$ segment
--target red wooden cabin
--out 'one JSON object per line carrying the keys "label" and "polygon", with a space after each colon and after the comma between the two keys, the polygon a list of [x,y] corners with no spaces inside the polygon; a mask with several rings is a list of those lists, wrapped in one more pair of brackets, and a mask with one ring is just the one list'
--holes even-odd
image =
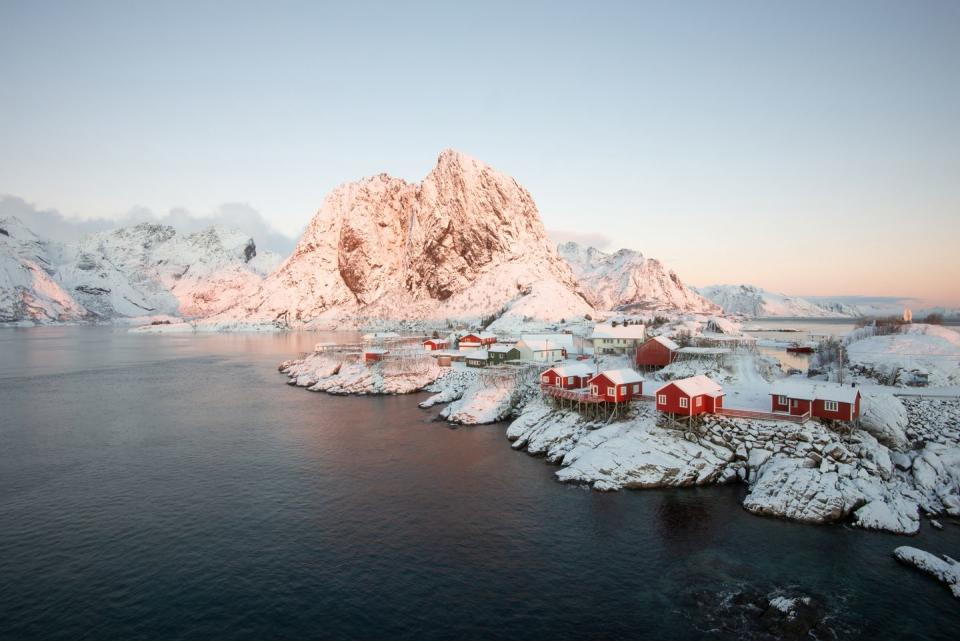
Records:
{"label": "red wooden cabin", "polygon": [[638,373],[630,369],[604,370],[588,380],[592,395],[601,397],[606,402],[620,403],[629,401],[642,395],[642,389],[643,377]]}
{"label": "red wooden cabin", "polygon": [[541,374],[540,379],[542,384],[549,385],[566,389],[579,389],[587,386],[589,380],[594,376],[595,372],[593,367],[585,363],[579,362],[575,363],[568,363],[555,366],[548,369]]}
{"label": "red wooden cabin", "polygon": [[721,386],[706,376],[700,375],[683,379],[672,381],[659,388],[656,393],[656,407],[658,411],[685,416],[696,416],[706,413],[713,413],[723,407],[723,399],[724,393]]}
{"label": "red wooden cabin", "polygon": [[363,353],[364,361],[368,363],[382,361],[389,352],[387,350],[379,348],[367,348]]}
{"label": "red wooden cabin", "polygon": [[772,411],[776,413],[788,413],[792,415],[803,415],[808,413],[812,417],[831,420],[854,421],[860,416],[861,393],[855,388],[826,383],[808,384],[797,381],[783,381],[775,384],[771,389],[771,399]]}
{"label": "red wooden cabin", "polygon": [[658,336],[648,340],[637,348],[636,357],[636,365],[642,367],[663,367],[670,364],[674,358],[674,353],[679,347],[675,342],[668,338]]}
{"label": "red wooden cabin", "polygon": [[476,349],[493,344],[497,342],[497,338],[495,334],[488,332],[481,332],[477,333],[469,333],[459,338],[457,347],[461,350]]}
{"label": "red wooden cabin", "polygon": [[423,346],[425,350],[430,351],[441,350],[449,348],[449,341],[445,339],[429,339],[423,342]]}

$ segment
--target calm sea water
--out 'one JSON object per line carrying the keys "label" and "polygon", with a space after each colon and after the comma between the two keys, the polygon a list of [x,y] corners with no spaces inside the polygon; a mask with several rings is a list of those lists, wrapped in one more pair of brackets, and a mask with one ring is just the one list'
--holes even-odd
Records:
{"label": "calm sea water", "polygon": [[907,543],[960,557],[960,526],[954,523],[911,539],[839,527],[807,526],[751,516],[739,508],[740,487],[600,494],[553,481],[553,466],[510,449],[502,425],[452,429],[416,407],[417,397],[345,398],[314,394],[286,386],[275,364],[319,340],[317,335],[140,336],[109,328],[74,327],[0,331],[0,639],[25,639],[695,639],[705,634],[696,594],[789,585],[824,597],[843,636],[868,639],[954,639],[960,626],[960,606],[944,587],[892,560],[893,547]]}

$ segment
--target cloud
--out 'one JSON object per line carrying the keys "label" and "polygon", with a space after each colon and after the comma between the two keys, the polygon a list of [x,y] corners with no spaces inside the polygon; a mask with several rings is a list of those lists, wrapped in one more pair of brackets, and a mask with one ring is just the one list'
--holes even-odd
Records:
{"label": "cloud", "polygon": [[16,196],[0,195],[0,217],[13,216],[18,218],[29,228],[42,237],[65,242],[75,241],[83,235],[146,222],[160,223],[173,226],[179,233],[191,233],[213,225],[237,228],[254,239],[258,247],[276,252],[285,256],[292,252],[297,240],[274,229],[261,213],[249,205],[241,203],[227,203],[206,214],[197,214],[182,208],[176,208],[161,216],[146,207],[136,207],[116,218],[83,218],[66,216],[55,209],[41,209]]}
{"label": "cloud", "polygon": [[590,232],[548,229],[547,233],[554,243],[559,244],[572,241],[584,246],[591,246],[597,249],[604,249],[610,246],[612,242],[611,238],[603,234]]}

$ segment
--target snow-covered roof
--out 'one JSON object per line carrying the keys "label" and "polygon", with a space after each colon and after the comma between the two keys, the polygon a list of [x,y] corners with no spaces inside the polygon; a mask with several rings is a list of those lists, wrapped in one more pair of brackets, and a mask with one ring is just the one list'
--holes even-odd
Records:
{"label": "snow-covered roof", "polygon": [[478,349],[476,350],[468,351],[463,354],[466,359],[473,360],[488,360],[488,351],[485,349]]}
{"label": "snow-covered roof", "polygon": [[580,377],[593,375],[595,371],[593,366],[582,362],[575,363],[566,363],[555,366],[546,371],[554,371],[558,376],[563,377],[575,376]]}
{"label": "snow-covered roof", "polygon": [[776,381],[770,388],[770,394],[794,399],[809,400],[827,400],[853,404],[859,391],[853,387],[847,387],[837,384],[820,382],[816,383],[808,383],[794,379]]}
{"label": "snow-covered roof", "polygon": [[660,387],[657,391],[658,393],[663,389],[671,385],[675,385],[685,394],[692,397],[702,395],[706,395],[714,397],[724,395],[721,386],[705,375],[698,375],[692,377],[671,381]]}
{"label": "snow-covered roof", "polygon": [[434,343],[438,344],[441,343],[445,343],[449,344],[448,340],[444,338],[430,338],[423,341],[424,344],[429,343]]}
{"label": "snow-covered roof", "polygon": [[563,349],[563,346],[551,341],[529,340],[522,339],[517,345],[518,348],[521,342],[526,347],[535,352],[550,351],[558,351]]}
{"label": "snow-covered roof", "polygon": [[631,369],[625,368],[620,369],[606,370],[600,372],[597,376],[603,376],[615,384],[628,384],[640,382],[644,380],[640,374]]}
{"label": "snow-covered roof", "polygon": [[590,338],[593,339],[627,339],[642,340],[645,336],[645,325],[635,324],[637,325],[621,325],[614,327],[611,325],[596,325]]}
{"label": "snow-covered roof", "polygon": [[488,349],[491,352],[502,353],[506,353],[517,347],[513,344],[503,343],[498,343],[490,346]]}
{"label": "snow-covered roof", "polygon": [[381,354],[381,355],[389,353],[388,349],[378,348],[367,348],[363,350],[365,354]]}
{"label": "snow-covered roof", "polygon": [[555,333],[557,334],[525,334],[520,337],[528,344],[531,341],[549,342],[553,346],[555,345],[566,349],[570,352],[574,351],[574,336],[570,334]]}
{"label": "snow-covered roof", "polygon": [[661,336],[656,336],[649,340],[655,341],[672,351],[680,349],[679,345],[675,342],[667,337]]}
{"label": "snow-covered roof", "polygon": [[496,334],[489,332],[469,332],[471,333],[464,334],[461,339],[469,337],[475,337],[481,340],[490,339],[496,339]]}
{"label": "snow-covered roof", "polygon": [[701,347],[688,346],[677,349],[676,352],[683,354],[714,355],[721,355],[728,354],[732,351],[728,348]]}

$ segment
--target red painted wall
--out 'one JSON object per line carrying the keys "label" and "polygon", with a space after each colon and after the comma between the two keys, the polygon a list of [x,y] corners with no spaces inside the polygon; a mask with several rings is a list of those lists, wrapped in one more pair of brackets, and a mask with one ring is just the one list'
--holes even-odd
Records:
{"label": "red painted wall", "polygon": [[[712,413],[723,406],[723,396],[715,398],[707,395],[701,395],[697,397],[689,397],[685,394],[673,383],[656,392],[656,407],[658,411],[666,412],[686,416],[696,416],[706,413]],[[680,407],[680,398],[688,398],[690,407]],[[667,395],[666,403],[660,403],[659,395]],[[701,405],[697,405],[696,398],[702,398]]]}
{"label": "red painted wall", "polygon": [[[771,396],[771,403],[772,411],[777,412],[787,412],[792,415],[802,415],[806,413],[810,410],[810,400],[786,398],[786,403],[782,404],[778,402],[778,395],[771,395]],[[796,406],[793,405],[796,400]]]}
{"label": "red painted wall", "polygon": [[662,367],[670,364],[673,354],[668,348],[657,341],[652,340],[643,344],[637,348],[636,361],[637,365],[642,366],[649,366]]}
{"label": "red painted wall", "polygon": [[[606,402],[626,402],[637,396],[642,395],[642,382],[616,385],[601,373],[588,381],[589,386],[597,385],[598,388],[597,395],[603,397]],[[638,385],[638,392],[633,392],[633,385]],[[609,387],[613,387],[613,395],[608,392]]]}

